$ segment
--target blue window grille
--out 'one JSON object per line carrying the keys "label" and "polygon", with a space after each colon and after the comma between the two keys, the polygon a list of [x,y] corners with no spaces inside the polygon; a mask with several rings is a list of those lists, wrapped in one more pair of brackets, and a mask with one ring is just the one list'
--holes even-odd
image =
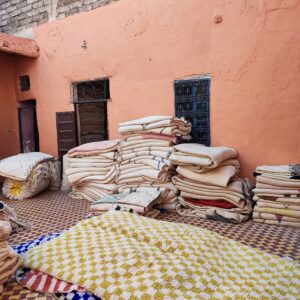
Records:
{"label": "blue window grille", "polygon": [[192,130],[191,134],[193,143],[198,143],[203,144],[209,146],[210,144],[210,81],[211,81],[209,76],[197,76],[184,79],[180,80],[176,80],[174,84],[175,94],[175,113],[177,117],[183,117],[187,120],[192,124]]}

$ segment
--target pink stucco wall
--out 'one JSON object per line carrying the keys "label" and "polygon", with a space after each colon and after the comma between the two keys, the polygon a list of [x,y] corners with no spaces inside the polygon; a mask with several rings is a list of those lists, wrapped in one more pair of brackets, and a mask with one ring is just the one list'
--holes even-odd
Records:
{"label": "pink stucco wall", "polygon": [[[111,5],[39,26],[34,31],[37,42],[40,48],[40,58],[36,59],[16,58],[17,75],[30,74],[32,88],[30,93],[18,93],[18,100],[36,98],[41,150],[55,154],[57,149],[56,138],[55,112],[73,110],[70,91],[71,82],[110,76],[110,85],[111,101],[108,106],[109,132],[110,138],[117,137],[118,122],[153,114],[174,114],[174,101],[173,84],[174,80],[188,75],[210,73],[212,77],[211,90],[211,126],[212,144],[231,146],[238,150],[242,166],[242,174],[249,176],[257,164],[274,164],[295,163],[300,161],[300,137],[299,133],[300,119],[300,54],[300,0],[265,1],[183,0],[121,0]],[[214,23],[215,15],[222,15],[222,23]],[[83,40],[87,42],[87,50],[81,47]]]}
{"label": "pink stucco wall", "polygon": [[16,96],[14,84],[14,63],[12,55],[0,52],[0,140],[0,159],[18,153],[19,149],[18,124]]}

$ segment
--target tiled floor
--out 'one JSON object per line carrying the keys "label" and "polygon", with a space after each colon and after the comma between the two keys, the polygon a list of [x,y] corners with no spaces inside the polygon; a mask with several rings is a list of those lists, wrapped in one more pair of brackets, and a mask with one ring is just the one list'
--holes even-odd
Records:
{"label": "tiled floor", "polygon": [[[24,218],[32,222],[32,232],[23,232],[13,235],[10,239],[10,243],[13,245],[19,244],[49,233],[60,231],[76,224],[76,222],[85,218],[88,212],[89,206],[89,202],[82,200],[75,200],[71,198],[65,193],[52,191],[40,195],[32,199],[21,201],[14,201],[6,200],[0,195],[0,200],[4,201],[14,208],[17,212],[19,217]],[[235,225],[194,218],[183,217],[170,213],[166,213],[159,216],[158,219],[174,222],[180,222],[203,227],[251,246],[281,256],[288,256],[300,261],[300,229],[284,227],[248,222],[243,224]],[[51,296],[44,295],[37,293],[32,293],[20,286],[12,279],[6,286],[1,299],[5,300],[32,299],[55,299]]]}

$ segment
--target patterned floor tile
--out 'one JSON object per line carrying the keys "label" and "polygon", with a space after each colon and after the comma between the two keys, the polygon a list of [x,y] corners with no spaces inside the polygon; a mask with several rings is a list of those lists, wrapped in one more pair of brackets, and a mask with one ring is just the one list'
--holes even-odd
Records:
{"label": "patterned floor tile", "polygon": [[[42,194],[32,199],[28,199],[23,201],[17,201],[7,200],[0,194],[0,200],[15,208],[19,217],[26,219],[32,223],[32,230],[29,232],[23,232],[12,235],[9,241],[13,245],[19,244],[47,234],[69,228],[87,216],[90,202],[82,200],[75,200],[69,197],[68,194],[58,191],[51,191]],[[202,227],[241,242],[242,243],[283,257],[288,256],[297,260],[300,262],[300,229],[276,226],[251,222],[252,221],[236,225],[213,221],[195,218],[179,216],[173,213],[163,213],[157,219],[173,222],[185,223]],[[37,293],[33,293],[23,288],[15,282],[13,278],[6,284],[4,292],[1,296],[3,300],[13,300],[22,299],[31,300],[35,299],[40,300],[47,300],[54,299],[54,297]]]}

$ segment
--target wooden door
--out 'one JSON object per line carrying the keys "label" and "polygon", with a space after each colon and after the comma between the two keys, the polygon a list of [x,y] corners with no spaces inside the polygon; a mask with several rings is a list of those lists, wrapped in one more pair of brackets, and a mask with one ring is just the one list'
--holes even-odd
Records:
{"label": "wooden door", "polygon": [[58,150],[58,154],[60,161],[65,153],[66,154],[70,149],[71,149],[77,146],[77,140],[76,119],[75,112],[73,111],[71,112],[57,112],[56,115],[57,132]]}
{"label": "wooden door", "polygon": [[18,109],[19,123],[20,140],[20,144],[21,152],[23,153],[39,151],[39,140],[37,122],[36,111],[36,107],[35,100],[26,101],[20,102],[20,105]]}

